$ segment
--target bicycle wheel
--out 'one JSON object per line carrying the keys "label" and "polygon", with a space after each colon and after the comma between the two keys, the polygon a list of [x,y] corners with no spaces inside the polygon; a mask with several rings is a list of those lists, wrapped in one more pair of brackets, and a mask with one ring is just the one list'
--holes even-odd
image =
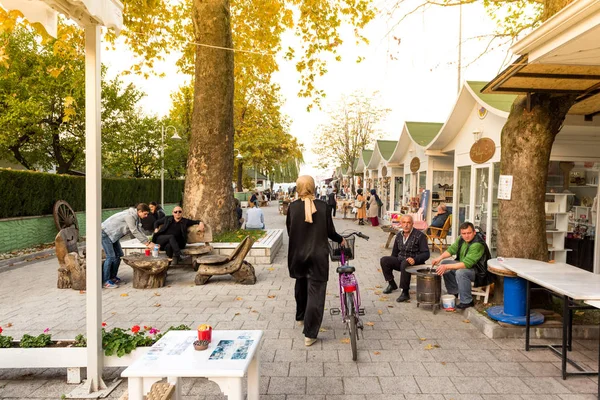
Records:
{"label": "bicycle wheel", "polygon": [[350,335],[350,339],[352,351],[352,357],[353,361],[357,361],[357,341],[358,337],[357,328],[357,319],[355,310],[354,297],[354,293],[345,293],[345,303],[348,315],[348,319]]}

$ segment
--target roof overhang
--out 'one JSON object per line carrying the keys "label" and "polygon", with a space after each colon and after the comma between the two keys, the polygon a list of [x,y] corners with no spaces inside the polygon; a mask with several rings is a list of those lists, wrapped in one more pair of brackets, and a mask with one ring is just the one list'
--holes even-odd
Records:
{"label": "roof overhang", "polygon": [[568,114],[584,115],[589,119],[600,112],[600,48],[598,44],[600,36],[600,3],[596,0],[576,0],[562,10],[513,46],[510,50],[520,57],[482,89],[483,93],[502,92],[528,95],[534,93],[578,94],[578,99]]}
{"label": "roof overhang", "polygon": [[123,27],[123,4],[118,0],[0,0],[0,5],[8,11],[15,10],[19,10],[30,23],[37,23],[41,24],[49,35],[56,37],[57,33],[57,15],[60,13],[73,20],[83,27],[94,25],[102,25],[114,29],[118,34]]}

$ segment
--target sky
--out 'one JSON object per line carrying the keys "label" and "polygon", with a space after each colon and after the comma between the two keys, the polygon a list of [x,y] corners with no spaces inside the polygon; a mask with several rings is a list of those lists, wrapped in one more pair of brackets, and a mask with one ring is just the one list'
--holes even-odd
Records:
{"label": "sky", "polygon": [[[285,61],[282,56],[278,57],[280,70],[273,78],[281,87],[282,96],[285,100],[282,110],[292,121],[290,133],[298,138],[305,147],[304,157],[306,164],[302,166],[301,173],[323,178],[331,175],[336,166],[323,170],[316,167],[317,158],[311,151],[314,135],[318,134],[318,126],[328,122],[327,110],[333,108],[342,95],[348,95],[355,91],[367,93],[377,92],[380,105],[391,110],[378,127],[383,139],[398,140],[404,121],[444,122],[450,113],[457,94],[458,82],[457,63],[458,55],[459,7],[433,7],[411,14],[398,26],[394,26],[399,17],[420,2],[416,0],[406,2],[404,7],[392,18],[383,13],[368,25],[363,33],[371,43],[357,46],[350,26],[342,28],[344,43],[339,51],[342,56],[342,62],[331,60],[328,64],[329,73],[317,81],[317,88],[325,90],[327,96],[320,109],[306,110],[308,100],[296,97],[300,88],[294,62]],[[496,76],[506,59],[507,47],[497,48],[484,52],[488,40],[473,39],[479,36],[492,33],[495,26],[486,14],[481,4],[471,4],[462,7],[462,80],[489,80]],[[155,66],[158,72],[166,72],[166,78],[153,77],[148,79],[132,75],[122,77],[127,82],[132,82],[147,95],[140,103],[147,114],[167,115],[171,105],[170,94],[187,81],[187,77],[179,73],[175,65],[176,57],[171,57]],[[109,78],[131,67],[133,59],[123,47],[119,46],[116,51],[103,50],[102,62],[107,65]],[[283,48],[296,43],[296,37],[288,32],[283,39]],[[359,56],[366,58],[360,63],[355,62]],[[473,62],[483,52],[483,57]]]}

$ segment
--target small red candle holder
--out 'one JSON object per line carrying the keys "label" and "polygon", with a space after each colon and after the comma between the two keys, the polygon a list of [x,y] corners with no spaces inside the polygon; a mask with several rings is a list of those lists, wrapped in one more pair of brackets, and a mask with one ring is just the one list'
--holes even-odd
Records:
{"label": "small red candle holder", "polygon": [[204,340],[210,342],[212,338],[212,327],[209,326],[208,329],[198,329],[198,340]]}

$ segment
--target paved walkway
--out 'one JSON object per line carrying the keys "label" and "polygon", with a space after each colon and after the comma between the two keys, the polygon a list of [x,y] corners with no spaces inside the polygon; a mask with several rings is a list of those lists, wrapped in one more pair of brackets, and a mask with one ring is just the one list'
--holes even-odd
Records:
{"label": "paved walkway", "polygon": [[[167,287],[153,290],[135,290],[129,282],[117,290],[103,290],[103,315],[108,328],[147,325],[163,330],[172,325],[210,323],[217,329],[261,329],[266,332],[261,357],[261,397],[270,400],[315,400],[484,399],[596,399],[596,378],[570,377],[564,382],[560,377],[560,360],[547,350],[525,352],[523,340],[508,339],[492,340],[483,335],[458,313],[437,313],[415,307],[415,302],[400,304],[394,301],[398,293],[389,296],[381,295],[383,281],[379,268],[378,258],[391,252],[382,248],[388,235],[377,228],[366,226],[360,229],[372,239],[368,242],[356,239],[357,258],[354,263],[361,286],[363,305],[366,311],[364,339],[359,342],[358,362],[351,361],[350,345],[342,342],[346,336],[339,316],[326,315],[319,341],[310,348],[305,348],[301,331],[294,323],[293,281],[288,276],[286,265],[287,236],[274,264],[256,266],[258,281],[254,286],[235,286],[228,277],[214,278],[205,286],[198,287],[193,284],[193,272],[189,269],[175,269],[169,272]],[[52,259],[17,268],[0,271],[0,325],[6,334],[19,339],[23,333],[38,334],[48,327],[54,338],[72,338],[85,331],[85,296],[77,291],[56,289],[57,261]],[[66,371],[62,369],[0,370],[0,398],[38,399],[59,398],[74,388],[66,383]],[[216,385],[203,379],[184,380],[184,398],[221,399]],[[593,368],[597,367],[597,341],[575,341],[573,356]],[[285,217],[278,214],[276,205],[264,208],[268,228],[284,228]],[[336,275],[332,272],[328,286],[327,307],[339,307]],[[337,231],[359,228],[349,220],[335,219]],[[120,275],[128,281],[132,278],[131,269],[122,263]],[[117,377],[122,369],[106,369],[105,380]],[[109,397],[117,399],[127,387],[123,382]]]}

